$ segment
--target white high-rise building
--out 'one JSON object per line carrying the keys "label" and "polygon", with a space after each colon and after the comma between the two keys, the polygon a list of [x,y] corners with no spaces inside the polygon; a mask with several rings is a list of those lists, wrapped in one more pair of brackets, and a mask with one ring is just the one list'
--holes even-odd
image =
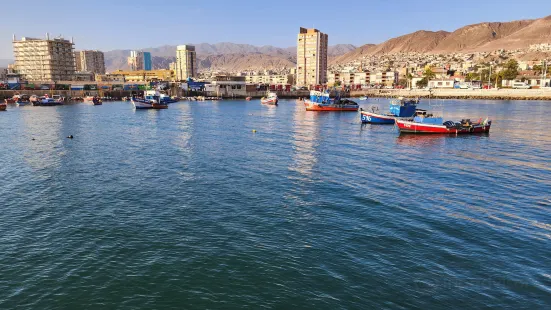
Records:
{"label": "white high-rise building", "polygon": [[328,50],[328,35],[323,33],[316,29],[307,29],[301,27],[298,35],[297,46],[297,85],[300,86],[321,85],[327,83],[327,64],[328,58],[327,54]]}
{"label": "white high-rise building", "polygon": [[197,61],[195,47],[190,45],[181,45],[177,47],[175,68],[176,72],[176,78],[181,81],[190,78],[197,77]]}

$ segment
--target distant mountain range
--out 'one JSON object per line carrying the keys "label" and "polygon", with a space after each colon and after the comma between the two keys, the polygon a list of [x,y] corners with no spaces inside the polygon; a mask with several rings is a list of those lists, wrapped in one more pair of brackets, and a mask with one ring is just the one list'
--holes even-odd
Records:
{"label": "distant mountain range", "polygon": [[[442,31],[428,31],[422,30],[387,40],[380,44],[366,44],[360,47],[348,44],[330,45],[328,53],[330,64],[343,64],[351,62],[368,55],[376,55],[413,52],[436,54],[459,52],[492,51],[500,49],[512,49],[527,48],[530,44],[551,43],[551,16],[539,19],[504,22],[487,22],[465,26],[452,32]],[[296,65],[296,47],[283,48],[271,46],[257,46],[224,42],[215,44],[203,43],[199,44],[193,44],[196,48],[199,70],[211,70],[234,71],[292,68]],[[171,62],[175,61],[176,46],[167,45],[159,47],[142,49],[151,53],[154,69],[167,69]],[[127,60],[131,50],[116,50],[105,52],[106,71],[113,71],[119,69],[128,69]],[[5,67],[14,60],[0,59],[0,67]]]}
{"label": "distant mountain range", "polygon": [[[247,44],[239,44],[224,42],[223,43],[211,44],[206,43],[196,44],[189,44],[195,46],[198,60],[198,64],[199,70],[223,70],[234,71],[289,68],[294,67],[296,63],[296,47],[281,48],[272,46],[255,46]],[[152,60],[154,69],[163,69],[168,68],[168,64],[175,60],[176,50],[177,46],[167,45],[155,48],[144,48],[143,51],[152,53]],[[106,71],[113,71],[119,69],[128,69],[127,58],[130,54],[130,50],[116,50],[105,52]],[[328,52],[329,57],[334,57],[342,55],[356,49],[356,46],[349,44],[330,45]]]}

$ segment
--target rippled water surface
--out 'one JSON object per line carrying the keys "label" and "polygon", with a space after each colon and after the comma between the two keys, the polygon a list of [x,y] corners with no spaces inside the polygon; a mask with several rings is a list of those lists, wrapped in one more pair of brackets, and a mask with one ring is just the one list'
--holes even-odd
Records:
{"label": "rippled water surface", "polygon": [[[151,309],[155,308],[218,309],[244,308],[317,309],[417,308],[422,309],[503,307],[536,309],[551,307],[551,137],[548,114],[551,102],[445,101],[445,118],[489,116],[495,121],[489,136],[399,136],[392,126],[361,126],[358,113],[309,113],[293,101],[282,101],[279,107],[261,106],[258,101],[224,101],[220,102],[179,102],[162,111],[134,111],[129,103],[118,102],[95,106],[79,104],[56,107],[10,107],[0,115],[0,271],[0,308],[71,309]],[[361,103],[365,108],[374,103],[387,110],[387,101],[374,100]]]}

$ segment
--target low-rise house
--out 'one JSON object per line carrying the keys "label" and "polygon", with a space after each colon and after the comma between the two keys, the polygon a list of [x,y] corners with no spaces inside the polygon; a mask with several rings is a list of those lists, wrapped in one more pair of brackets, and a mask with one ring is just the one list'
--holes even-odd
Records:
{"label": "low-rise house", "polygon": [[247,95],[246,88],[246,76],[216,76],[208,86],[206,84],[205,87],[208,96],[221,96],[230,97],[239,96],[243,96],[243,97]]}
{"label": "low-rise house", "polygon": [[430,80],[428,84],[428,87],[431,88],[446,88],[453,89],[456,82],[457,81],[453,78],[446,78],[444,79],[438,79]]}

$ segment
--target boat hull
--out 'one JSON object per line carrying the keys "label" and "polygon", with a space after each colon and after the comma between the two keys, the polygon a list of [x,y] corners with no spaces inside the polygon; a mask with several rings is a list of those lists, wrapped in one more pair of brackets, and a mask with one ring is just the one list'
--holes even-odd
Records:
{"label": "boat hull", "polygon": [[383,115],[370,112],[362,111],[361,114],[361,119],[362,123],[379,124],[394,124],[396,119],[394,116]]}
{"label": "boat hull", "polygon": [[6,111],[7,107],[8,106],[4,103],[0,103],[0,111]]}
{"label": "boat hull", "polygon": [[4,99],[4,102],[7,104],[12,104],[16,103],[16,100],[12,98],[7,98],[9,99]]}
{"label": "boat hull", "polygon": [[63,105],[63,103],[54,101],[43,102],[39,101],[32,102],[32,105],[35,106],[54,106]]}
{"label": "boat hull", "polygon": [[351,105],[329,104],[320,104],[312,102],[308,100],[304,102],[305,108],[306,106],[306,111],[332,111],[353,112],[357,112],[360,106],[356,105]]}
{"label": "boat hull", "polygon": [[261,99],[261,103],[263,104],[270,105],[278,105],[278,99],[276,98],[274,99]]}
{"label": "boat hull", "polygon": [[135,108],[136,109],[167,109],[169,105],[163,104],[154,103],[142,101],[138,99],[132,99],[131,101]]}
{"label": "boat hull", "polygon": [[491,125],[491,121],[484,123],[474,124],[468,127],[448,127],[444,125],[425,124],[409,121],[395,120],[400,133],[411,134],[472,134],[489,133]]}

